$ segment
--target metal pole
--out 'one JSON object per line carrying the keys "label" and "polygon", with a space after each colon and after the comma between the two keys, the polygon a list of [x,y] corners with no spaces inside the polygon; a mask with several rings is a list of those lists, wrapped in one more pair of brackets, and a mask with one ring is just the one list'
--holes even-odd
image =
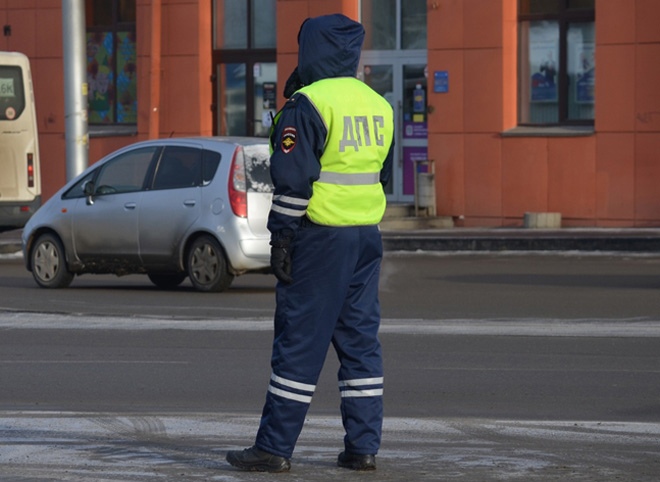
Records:
{"label": "metal pole", "polygon": [[161,37],[162,11],[161,0],[152,0],[151,9],[151,44],[150,99],[149,132],[149,139],[155,139],[159,137],[160,127],[160,104],[161,82]]}
{"label": "metal pole", "polygon": [[64,63],[65,134],[66,146],[66,180],[70,180],[82,172],[88,165],[88,150],[89,146],[87,101],[88,87],[86,80],[86,52],[85,29],[85,15],[84,0],[62,0],[63,53]]}

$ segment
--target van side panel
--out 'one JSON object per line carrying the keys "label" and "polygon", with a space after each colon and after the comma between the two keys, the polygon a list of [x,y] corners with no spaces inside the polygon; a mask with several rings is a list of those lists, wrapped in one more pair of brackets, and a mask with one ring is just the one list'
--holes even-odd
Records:
{"label": "van side panel", "polygon": [[25,55],[15,52],[0,52],[0,229],[21,228],[41,204],[40,161],[36,113],[29,61]]}

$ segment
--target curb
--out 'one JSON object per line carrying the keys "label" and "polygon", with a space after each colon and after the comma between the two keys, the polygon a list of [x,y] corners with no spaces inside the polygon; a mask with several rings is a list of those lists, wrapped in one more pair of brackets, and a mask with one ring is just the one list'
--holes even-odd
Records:
{"label": "curb", "polygon": [[385,251],[482,251],[486,252],[509,251],[582,251],[586,252],[603,251],[628,252],[660,252],[660,237],[618,237],[614,238],[592,237],[540,237],[536,238],[524,237],[444,237],[424,236],[406,237],[394,235],[383,235],[383,243]]}
{"label": "curb", "polygon": [[[504,251],[564,251],[597,252],[601,251],[616,252],[641,252],[660,253],[660,229],[631,228],[627,229],[589,229],[537,230],[503,229],[455,229],[396,231],[382,231],[383,246],[385,251],[438,251],[442,252],[463,251],[497,252]],[[21,251],[20,231],[0,233],[0,254],[13,254]]]}

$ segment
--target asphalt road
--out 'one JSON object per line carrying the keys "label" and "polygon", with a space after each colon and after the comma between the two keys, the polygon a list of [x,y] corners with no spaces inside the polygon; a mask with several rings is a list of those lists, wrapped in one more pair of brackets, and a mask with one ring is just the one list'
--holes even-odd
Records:
{"label": "asphalt road", "polygon": [[[496,319],[501,318],[618,319],[640,317],[660,316],[660,254],[608,256],[567,254],[524,254],[494,255],[486,253],[457,255],[451,253],[411,254],[387,252],[383,263],[380,284],[382,316],[387,319]],[[221,319],[271,319],[274,308],[274,277],[267,275],[248,275],[237,277],[229,291],[218,294],[196,293],[187,281],[176,291],[162,291],[155,288],[143,274],[120,277],[110,275],[85,275],[75,278],[70,288],[63,290],[45,290],[38,288],[22,264],[22,259],[6,259],[0,262],[0,310],[90,314]]]}
{"label": "asphalt road", "polygon": [[[303,432],[287,480],[592,480],[659,480],[660,469],[660,256],[467,255],[388,254],[383,266],[381,289],[383,320],[381,335],[386,361],[385,434],[377,474],[353,474],[333,466],[341,444],[334,354],[329,356]],[[0,480],[134,481],[177,480],[274,480],[262,474],[242,474],[225,465],[223,452],[252,443],[268,379],[274,282],[270,276],[254,275],[238,278],[230,292],[214,295],[195,293],[190,287],[171,292],[157,291],[145,277],[81,277],[67,290],[50,291],[37,288],[18,260],[0,260]]]}

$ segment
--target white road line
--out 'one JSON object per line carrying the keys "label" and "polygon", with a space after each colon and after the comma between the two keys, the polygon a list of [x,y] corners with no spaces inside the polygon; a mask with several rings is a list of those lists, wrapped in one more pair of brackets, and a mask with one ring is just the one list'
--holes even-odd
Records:
{"label": "white road line", "polygon": [[0,359],[0,365],[16,365],[45,364],[49,365],[56,364],[64,365],[75,364],[85,365],[96,364],[132,364],[155,365],[189,365],[191,362],[183,361],[159,361],[137,360],[4,360]]}
{"label": "white road line", "polygon": [[[543,318],[499,319],[383,319],[381,325],[381,333],[444,335],[528,336],[555,337],[660,337],[660,318],[614,318],[610,319],[590,318],[567,319]],[[95,315],[19,312],[0,308],[0,329],[15,329],[102,330],[179,330],[202,331],[272,331],[273,322],[271,318],[230,319],[197,319],[146,317],[103,316]]]}

